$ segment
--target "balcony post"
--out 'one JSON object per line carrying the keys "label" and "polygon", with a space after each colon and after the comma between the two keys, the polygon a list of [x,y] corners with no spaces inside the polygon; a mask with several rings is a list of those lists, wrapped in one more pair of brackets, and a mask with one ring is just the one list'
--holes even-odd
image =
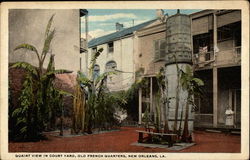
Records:
{"label": "balcony post", "polygon": [[86,70],[86,74],[88,77],[88,12],[85,16],[85,32],[86,36],[85,34],[86,38],[86,51],[85,56]]}
{"label": "balcony post", "polygon": [[141,125],[142,119],[142,88],[139,88],[139,110],[138,108],[139,112],[139,119],[138,117],[139,122],[138,120],[139,125]]}
{"label": "balcony post", "polygon": [[213,44],[214,50],[213,48],[214,52],[214,58],[215,62],[214,65],[216,65],[216,60],[217,52],[219,51],[217,43],[217,17],[216,13],[213,13]]}
{"label": "balcony post", "polygon": [[217,127],[217,123],[218,121],[217,117],[218,111],[218,69],[215,67],[213,67],[213,127]]}

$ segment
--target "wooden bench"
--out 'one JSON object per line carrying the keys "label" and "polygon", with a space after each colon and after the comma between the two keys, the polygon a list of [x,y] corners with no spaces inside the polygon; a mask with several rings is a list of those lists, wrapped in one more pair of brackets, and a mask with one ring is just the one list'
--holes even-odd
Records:
{"label": "wooden bench", "polygon": [[168,147],[174,146],[173,145],[174,142],[177,138],[177,134],[160,133],[152,132],[144,131],[140,130],[137,130],[135,131],[139,133],[138,142],[141,143],[143,142],[143,134],[153,135],[157,135],[163,137],[168,143]]}

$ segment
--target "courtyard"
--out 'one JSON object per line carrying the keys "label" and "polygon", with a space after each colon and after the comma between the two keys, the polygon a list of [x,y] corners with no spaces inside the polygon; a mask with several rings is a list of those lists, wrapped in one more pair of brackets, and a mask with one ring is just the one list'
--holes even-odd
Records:
{"label": "courtyard", "polygon": [[241,136],[224,133],[214,133],[203,131],[194,131],[194,137],[195,145],[191,146],[179,151],[169,150],[166,144],[166,148],[155,148],[132,145],[132,144],[138,141],[138,133],[134,130],[142,130],[142,128],[130,127],[121,127],[120,130],[103,133],[87,135],[67,137],[67,131],[64,132],[65,137],[60,137],[58,132],[54,132],[46,133],[48,140],[42,140],[38,142],[9,142],[9,152],[180,152],[217,153],[241,153],[241,147],[240,142],[241,140]]}

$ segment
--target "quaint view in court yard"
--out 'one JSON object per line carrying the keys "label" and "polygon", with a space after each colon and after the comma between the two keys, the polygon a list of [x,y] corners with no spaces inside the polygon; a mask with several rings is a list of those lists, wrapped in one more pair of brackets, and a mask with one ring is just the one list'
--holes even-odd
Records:
{"label": "quaint view in court yard", "polygon": [[139,10],[133,9],[9,9],[9,117],[8,121],[9,133],[9,152],[164,152],[241,153],[241,23],[241,10],[215,10],[143,9]]}

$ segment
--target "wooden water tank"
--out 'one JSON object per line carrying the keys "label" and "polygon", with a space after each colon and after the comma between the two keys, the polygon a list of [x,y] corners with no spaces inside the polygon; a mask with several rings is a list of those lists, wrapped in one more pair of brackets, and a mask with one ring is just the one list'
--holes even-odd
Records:
{"label": "wooden water tank", "polygon": [[189,16],[184,14],[183,14],[178,13],[172,16],[171,16],[167,19],[166,26],[166,65],[169,64],[176,63],[174,62],[181,63],[192,63],[191,41],[191,21]]}

